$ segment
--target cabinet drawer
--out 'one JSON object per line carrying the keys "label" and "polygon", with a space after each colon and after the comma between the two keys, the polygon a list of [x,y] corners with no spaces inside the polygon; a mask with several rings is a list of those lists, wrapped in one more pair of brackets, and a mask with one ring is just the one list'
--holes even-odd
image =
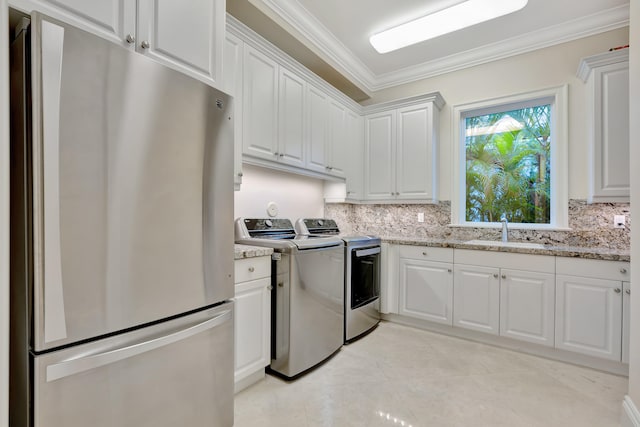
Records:
{"label": "cabinet drawer", "polygon": [[240,283],[261,278],[270,277],[271,273],[271,257],[267,256],[259,257],[235,260],[235,283]]}
{"label": "cabinet drawer", "polygon": [[561,257],[556,257],[556,273],[559,275],[569,275],[619,281],[630,281],[630,263],[621,261],[594,260],[590,259]]}
{"label": "cabinet drawer", "polygon": [[400,258],[421,259],[430,261],[434,261],[452,263],[453,261],[453,249],[447,248],[430,247],[406,245],[399,245],[399,254]]}

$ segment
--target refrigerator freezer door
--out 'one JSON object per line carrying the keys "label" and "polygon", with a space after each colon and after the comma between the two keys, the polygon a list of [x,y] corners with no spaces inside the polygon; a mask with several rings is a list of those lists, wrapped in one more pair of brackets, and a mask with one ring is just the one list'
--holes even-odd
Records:
{"label": "refrigerator freezer door", "polygon": [[233,304],[229,302],[215,308],[155,325],[150,327],[87,344],[34,357],[34,427],[164,427],[186,426],[229,427],[233,425]]}
{"label": "refrigerator freezer door", "polygon": [[34,219],[34,350],[41,351],[162,319],[233,298],[233,127],[231,98],[209,86],[167,68],[141,55],[66,25],[34,13],[32,42]]}

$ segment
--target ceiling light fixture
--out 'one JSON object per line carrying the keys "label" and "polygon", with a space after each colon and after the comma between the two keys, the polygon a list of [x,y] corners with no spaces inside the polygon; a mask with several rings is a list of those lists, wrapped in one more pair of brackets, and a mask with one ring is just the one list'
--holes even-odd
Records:
{"label": "ceiling light fixture", "polygon": [[468,0],[461,3],[376,34],[370,37],[370,43],[380,53],[385,53],[468,27],[515,12],[525,7],[529,0]]}

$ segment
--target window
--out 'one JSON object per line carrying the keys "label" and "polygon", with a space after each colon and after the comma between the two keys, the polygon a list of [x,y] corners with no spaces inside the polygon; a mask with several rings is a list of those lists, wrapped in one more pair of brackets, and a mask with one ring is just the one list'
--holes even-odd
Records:
{"label": "window", "polygon": [[567,228],[567,164],[566,107],[567,87],[563,87],[464,105],[454,106],[454,170],[452,206],[452,223],[458,225],[481,226],[497,226],[503,216],[518,228]]}

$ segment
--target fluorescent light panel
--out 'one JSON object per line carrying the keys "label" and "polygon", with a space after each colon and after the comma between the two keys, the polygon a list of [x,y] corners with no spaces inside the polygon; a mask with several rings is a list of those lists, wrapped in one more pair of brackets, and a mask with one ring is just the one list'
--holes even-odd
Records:
{"label": "fluorescent light panel", "polygon": [[518,11],[526,6],[528,0],[468,0],[456,5],[376,34],[370,37],[370,43],[380,53],[385,53],[427,40],[483,22]]}

